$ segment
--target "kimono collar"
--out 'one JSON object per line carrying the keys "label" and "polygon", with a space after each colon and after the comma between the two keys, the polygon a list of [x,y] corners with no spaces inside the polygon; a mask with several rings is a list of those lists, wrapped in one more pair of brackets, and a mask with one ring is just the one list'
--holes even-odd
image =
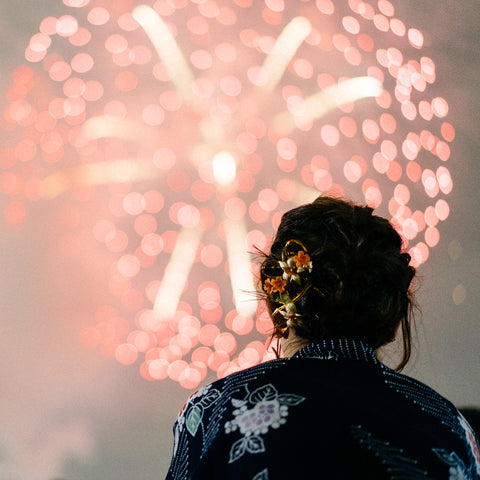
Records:
{"label": "kimono collar", "polygon": [[375,354],[375,350],[367,344],[361,341],[353,339],[331,339],[329,340],[322,340],[310,344],[296,352],[291,358],[314,358],[334,360],[345,359],[355,360],[370,363],[378,364],[380,363]]}

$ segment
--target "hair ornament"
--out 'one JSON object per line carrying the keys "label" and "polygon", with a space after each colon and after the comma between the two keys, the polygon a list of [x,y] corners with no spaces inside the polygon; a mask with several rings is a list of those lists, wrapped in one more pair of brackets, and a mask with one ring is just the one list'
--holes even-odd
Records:
{"label": "hair ornament", "polygon": [[273,259],[267,260],[262,266],[262,273],[265,280],[263,284],[263,289],[274,304],[281,304],[273,311],[272,316],[276,335],[280,337],[286,336],[289,327],[294,327],[299,324],[301,318],[301,314],[297,313],[295,302],[304,295],[311,286],[309,275],[313,267],[312,262],[303,243],[297,240],[289,240],[282,251],[281,260]]}

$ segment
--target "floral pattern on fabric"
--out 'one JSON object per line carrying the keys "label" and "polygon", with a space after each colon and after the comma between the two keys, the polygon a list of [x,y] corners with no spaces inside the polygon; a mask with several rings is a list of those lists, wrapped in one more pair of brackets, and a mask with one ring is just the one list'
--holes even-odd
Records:
{"label": "floral pattern on fabric", "polygon": [[185,426],[190,435],[195,436],[202,421],[205,409],[207,409],[212,406],[215,401],[219,398],[220,392],[216,389],[211,389],[212,385],[208,385],[200,389],[190,396],[180,412],[177,420],[174,435],[174,456],[176,453],[180,436]]}
{"label": "floral pattern on fabric", "polygon": [[265,452],[265,446],[264,441],[261,435],[267,433],[270,428],[276,429],[285,424],[289,406],[295,406],[304,401],[304,397],[294,394],[279,394],[276,388],[271,384],[267,384],[257,389],[242,400],[232,399],[232,404],[236,409],[233,411],[234,419],[226,422],[225,427],[225,433],[230,433],[239,430],[243,437],[233,444],[230,451],[229,463],[232,463],[241,457],[247,452],[252,454]]}
{"label": "floral pattern on fabric", "polygon": [[433,451],[439,458],[449,465],[449,480],[470,480],[475,477],[470,475],[464,463],[458,456],[455,452],[448,452],[447,450],[434,448]]}
{"label": "floral pattern on fabric", "polygon": [[[428,479],[479,480],[479,443],[467,422],[453,404],[419,381],[395,372],[379,362],[370,346],[354,339],[329,339],[311,344],[298,351],[292,358],[269,361],[220,379],[193,394],[183,408],[174,427],[174,453],[166,480],[257,480],[303,478],[318,478],[310,473],[315,471],[324,478],[370,478],[386,480],[424,480]],[[316,439],[314,447],[302,459],[303,470],[299,472],[280,457],[290,449],[297,458],[304,442],[312,436]],[[414,431],[405,427],[405,418],[415,427]],[[385,402],[378,404],[378,391],[385,397]],[[406,414],[391,416],[392,409]],[[344,410],[350,413],[344,416],[333,414]]]}
{"label": "floral pattern on fabric", "polygon": [[459,420],[460,426],[464,429],[465,433],[466,440],[469,446],[473,456],[475,463],[476,469],[476,473],[480,475],[480,455],[479,446],[476,440],[475,435],[470,426],[464,417],[460,414]]}

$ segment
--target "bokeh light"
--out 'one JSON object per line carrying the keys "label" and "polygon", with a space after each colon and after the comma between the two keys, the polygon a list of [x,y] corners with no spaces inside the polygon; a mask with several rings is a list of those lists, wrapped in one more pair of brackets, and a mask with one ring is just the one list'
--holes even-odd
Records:
{"label": "bokeh light", "polygon": [[[112,301],[95,309],[93,325],[79,333],[82,344],[126,365],[136,364],[145,380],[172,379],[186,388],[195,388],[211,370],[220,377],[268,358],[264,344],[272,325],[254,295],[258,269],[251,251],[266,249],[283,212],[324,192],[365,202],[391,217],[417,267],[428,260],[430,250],[441,241],[441,224],[450,214],[448,198],[454,185],[448,164],[456,129],[448,120],[449,106],[436,84],[435,61],[427,55],[424,33],[397,17],[394,5],[389,0],[334,2],[330,0],[234,0],[227,5],[213,0],[172,2],[160,0],[131,9],[129,1],[111,5],[85,0],[64,0],[65,15],[45,18],[25,49],[26,63],[14,69],[0,125],[11,142],[0,150],[0,190],[8,199],[4,212],[6,224],[17,230],[28,220],[31,202],[59,200],[89,212],[91,243],[83,245],[110,263],[108,291]],[[455,303],[461,303],[466,294],[459,287],[454,294]]]}

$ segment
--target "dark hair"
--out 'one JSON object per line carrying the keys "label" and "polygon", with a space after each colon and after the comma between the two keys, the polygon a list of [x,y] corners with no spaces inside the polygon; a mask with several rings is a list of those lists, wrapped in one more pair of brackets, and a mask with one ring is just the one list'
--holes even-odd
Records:
{"label": "dark hair", "polygon": [[[301,320],[294,328],[298,336],[313,341],[326,338],[353,338],[363,341],[376,349],[394,340],[397,329],[401,325],[403,337],[403,356],[396,370],[400,371],[407,363],[411,354],[411,323],[413,300],[410,286],[416,270],[410,265],[411,256],[402,250],[402,238],[387,220],[373,214],[372,208],[328,196],[320,196],[314,202],[292,209],[283,215],[269,254],[263,261],[280,260],[286,243],[293,239],[303,243],[311,259],[313,267],[309,279],[312,285],[295,303],[297,313],[301,315]],[[279,305],[267,295],[267,306],[272,314]],[[261,276],[262,286],[266,279]]]}

